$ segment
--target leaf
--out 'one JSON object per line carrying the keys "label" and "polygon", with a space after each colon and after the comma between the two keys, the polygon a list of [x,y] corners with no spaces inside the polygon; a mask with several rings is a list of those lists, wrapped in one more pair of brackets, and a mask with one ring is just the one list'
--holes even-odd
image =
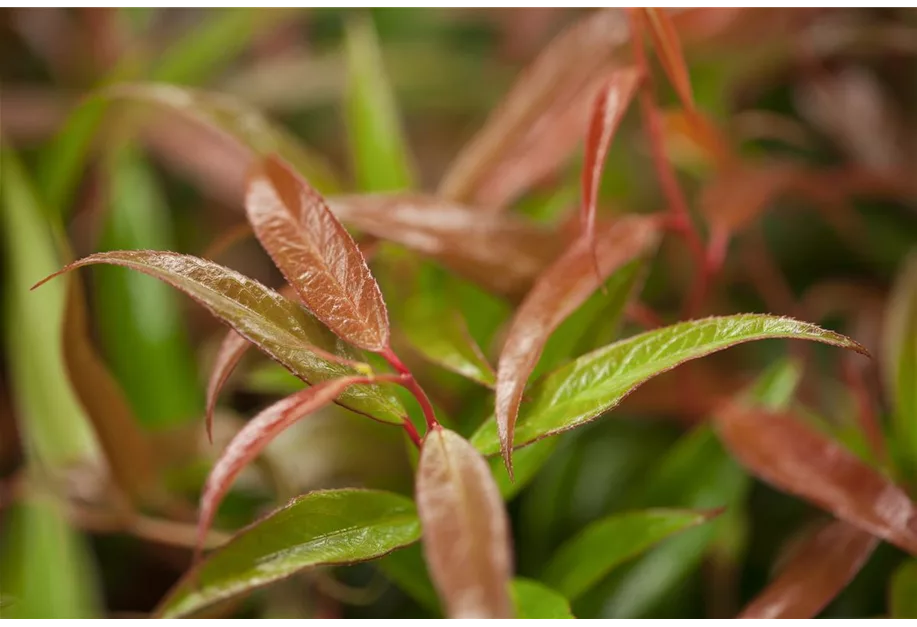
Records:
{"label": "leaf", "polygon": [[874,536],[842,521],[832,521],[818,528],[795,552],[778,577],[741,612],[739,619],[800,619],[813,618],[840,593],[860,570],[872,554],[879,541]]}
{"label": "leaf", "polygon": [[64,471],[70,466],[94,462],[98,455],[98,447],[85,415],[68,380],[61,343],[61,335],[65,303],[65,285],[56,285],[41,293],[28,293],[29,286],[45,274],[53,271],[60,263],[48,225],[25,172],[14,152],[4,146],[0,158],[2,165],[0,231],[4,244],[3,300],[6,362],[14,414],[22,434],[22,446],[30,462],[38,465],[43,472],[55,475]]}
{"label": "leaf", "polygon": [[709,520],[710,514],[680,510],[664,510],[660,509],[630,512],[615,515],[591,524],[573,538],[564,543],[556,552],[544,570],[543,579],[568,599],[575,600],[620,564],[636,556],[674,534]]}
{"label": "leaf", "polygon": [[443,200],[433,195],[411,194],[381,194],[337,197],[329,199],[329,206],[339,219],[364,233],[399,244],[439,261],[456,273],[490,290],[513,298],[522,296],[545,267],[560,253],[564,246],[557,234],[520,219],[509,216],[487,216],[467,207]]}
{"label": "leaf", "polygon": [[900,619],[904,618],[911,619],[917,618],[917,560],[912,560],[907,561],[896,570],[891,579],[890,600],[890,613],[892,618]]}
{"label": "leaf", "polygon": [[890,442],[895,444],[902,467],[912,481],[917,479],[917,382],[917,251],[907,257],[891,291],[882,329],[882,359],[880,363],[886,391],[893,407],[893,432]]}
{"label": "leaf", "polygon": [[667,11],[656,8],[645,8],[643,11],[647,18],[650,34],[653,40],[660,62],[680,99],[686,109],[693,110],[695,106],[688,69],[683,54],[677,31]]}
{"label": "leaf", "polygon": [[357,376],[324,381],[294,394],[268,407],[248,422],[233,438],[222,453],[208,476],[201,499],[200,513],[198,525],[198,552],[201,551],[220,503],[239,473],[277,436],[296,422],[335,400],[344,390],[352,385],[372,381],[366,376]]}
{"label": "leaf", "polygon": [[212,434],[213,416],[216,404],[220,391],[250,346],[250,342],[245,338],[231,329],[223,339],[216,355],[207,387],[206,428],[209,441],[213,441]]}
{"label": "leaf", "polygon": [[562,595],[539,582],[522,578],[515,578],[512,582],[512,595],[517,617],[521,619],[571,619],[575,618],[572,614],[569,603]]}
{"label": "leaf", "polygon": [[585,156],[581,179],[582,198],[581,213],[581,231],[592,241],[595,226],[596,206],[602,172],[613,137],[637,91],[642,77],[640,71],[633,67],[612,72],[599,90],[592,107],[592,112],[587,131],[584,152]]}
{"label": "leaf", "polygon": [[[686,322],[648,332],[614,343],[583,356],[551,373],[531,391],[531,401],[521,407],[514,443],[517,447],[575,427],[592,420],[616,406],[626,396],[644,382],[683,363],[744,342],[773,338],[789,338],[811,340],[864,352],[862,347],[845,336],[790,318],[753,314],[741,314]],[[500,448],[495,421],[487,420],[470,440],[485,455],[495,454]]]}
{"label": "leaf", "polygon": [[[657,241],[658,223],[654,218],[631,216],[616,222],[598,236],[595,242],[583,237],[543,273],[518,309],[510,325],[499,361],[496,392],[496,418],[504,460],[508,471],[512,477],[511,454],[515,423],[526,382],[536,365],[541,352],[551,333],[592,294],[611,273],[636,257],[645,253]],[[593,271],[593,262],[597,262],[601,275],[596,275]]]}
{"label": "leaf", "polygon": [[388,347],[390,330],[386,308],[379,288],[358,248],[349,234],[330,212],[321,196],[279,159],[269,157],[260,164],[250,177],[246,197],[246,211],[258,239],[311,312],[344,340],[367,350],[379,352]]}
{"label": "leaf", "polygon": [[[459,202],[476,202],[475,192],[492,171],[503,161],[520,153],[518,146],[527,133],[542,119],[549,124],[555,116],[550,110],[578,99],[588,102],[588,96],[582,93],[608,65],[613,54],[623,49],[630,39],[627,24],[618,11],[606,9],[592,13],[568,28],[552,40],[532,64],[526,68],[498,107],[493,110],[483,127],[463,148],[448,169],[437,191],[437,195]],[[568,143],[567,148],[572,151],[574,145]]]}
{"label": "leaf", "polygon": [[405,497],[381,491],[343,489],[312,492],[296,499],[240,532],[182,579],[159,606],[157,614],[163,617],[176,617],[190,614],[221,600],[227,599],[292,575],[306,568],[323,565],[347,564],[373,559],[417,541],[421,533],[413,502]]}
{"label": "leaf", "polygon": [[796,420],[790,414],[743,408],[736,404],[722,407],[715,417],[718,433],[724,444],[743,466],[762,480],[785,492],[807,500],[831,513],[840,519],[877,536],[913,554],[917,554],[917,508],[903,491],[843,448]]}
{"label": "leaf", "polygon": [[411,162],[394,96],[387,77],[377,36],[370,17],[364,14],[347,21],[345,32],[348,84],[345,101],[346,118],[357,188],[369,192],[408,189],[414,186]]}
{"label": "leaf", "polygon": [[105,100],[123,100],[158,106],[173,111],[229,138],[252,153],[253,157],[277,154],[311,182],[313,186],[325,193],[334,193],[342,187],[332,171],[321,158],[307,149],[292,135],[268,121],[260,113],[241,102],[228,96],[161,83],[126,83],[107,88],[97,93],[96,97]]}
{"label": "leaf", "polygon": [[[203,397],[193,351],[180,307],[179,296],[167,286],[152,278],[136,276],[125,268],[105,267],[94,271],[95,314],[100,345],[137,418],[148,429],[161,429],[189,423],[199,417],[203,406]],[[109,190],[108,208],[98,246],[102,250],[129,250],[140,249],[171,250],[175,248],[173,226],[166,202],[155,173],[134,147],[119,147],[105,159],[105,181]]]}
{"label": "leaf", "polygon": [[448,430],[434,427],[424,440],[417,476],[416,493],[418,510],[422,524],[424,553],[434,582],[450,618],[509,618],[512,614],[509,586],[512,566],[511,544],[508,519],[502,500],[485,461],[460,435]]}
{"label": "leaf", "polygon": [[514,476],[510,477],[501,458],[494,458],[488,459],[493,477],[504,500],[509,501],[528,485],[538,472],[544,465],[557,447],[558,439],[544,439],[517,451],[514,456]]}
{"label": "leaf", "polygon": [[[254,280],[212,262],[179,253],[150,251],[115,251],[95,254],[72,263],[45,279],[42,283],[60,274],[83,266],[102,263],[124,266],[155,277],[186,293],[209,310],[213,314],[301,379],[311,384],[348,375],[360,374],[351,368],[325,360],[310,348],[315,346],[326,352],[356,360],[356,355],[302,308]],[[394,396],[374,386],[354,386],[344,393],[339,401],[342,406],[383,422],[401,424],[405,411]]]}
{"label": "leaf", "polygon": [[402,590],[408,594],[422,606],[437,616],[441,616],[442,612],[437,594],[429,575],[420,544],[414,544],[393,552],[379,559],[375,563],[382,572]]}
{"label": "leaf", "polygon": [[0,580],[3,584],[0,611],[4,619],[54,619],[99,618],[103,609],[96,579],[96,565],[86,539],[69,525],[65,513],[58,502],[46,495],[32,495],[24,502],[16,504],[4,513],[3,539],[0,563]]}

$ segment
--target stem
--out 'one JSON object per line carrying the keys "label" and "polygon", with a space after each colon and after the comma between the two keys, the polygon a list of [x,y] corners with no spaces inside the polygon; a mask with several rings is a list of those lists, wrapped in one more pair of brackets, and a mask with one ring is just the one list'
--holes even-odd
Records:
{"label": "stem", "polygon": [[418,432],[416,428],[407,416],[406,416],[403,423],[403,427],[412,441],[419,450],[421,447],[421,439]]}
{"label": "stem", "polygon": [[432,404],[424,391],[405,364],[400,360],[390,347],[387,347],[379,353],[401,376],[399,383],[406,389],[414,395],[420,405],[424,415],[428,431],[439,425]]}

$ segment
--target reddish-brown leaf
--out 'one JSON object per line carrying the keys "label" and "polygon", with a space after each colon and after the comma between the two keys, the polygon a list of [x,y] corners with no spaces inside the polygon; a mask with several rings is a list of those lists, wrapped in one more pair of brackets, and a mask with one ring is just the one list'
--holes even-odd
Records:
{"label": "reddish-brown leaf", "polygon": [[350,196],[329,199],[329,205],[339,219],[370,235],[397,243],[438,260],[457,273],[490,290],[514,298],[523,296],[540,272],[563,250],[564,242],[557,235],[523,220],[509,216],[484,215],[467,207],[429,195],[399,193]]}
{"label": "reddish-brown leaf", "polygon": [[695,108],[690,79],[677,31],[668,12],[662,9],[654,8],[647,8],[643,10],[656,51],[661,64],[685,108],[691,110]]}
{"label": "reddish-brown leaf", "polygon": [[[505,464],[512,476],[511,453],[515,423],[526,382],[537,363],[545,343],[557,326],[582,304],[617,268],[647,251],[657,240],[659,221],[652,217],[628,215],[597,234],[593,258],[593,243],[585,238],[579,239],[541,275],[517,311],[510,325],[498,365],[496,392],[496,418]],[[598,262],[599,274],[596,274],[594,264]]]}
{"label": "reddish-brown leaf", "polygon": [[215,358],[207,388],[206,413],[206,427],[208,438],[212,444],[212,432],[213,416],[217,399],[222,388],[250,345],[249,341],[231,329],[224,338]]}
{"label": "reddish-brown leaf", "polygon": [[199,555],[220,503],[236,477],[276,436],[300,419],[332,402],[351,385],[370,383],[372,379],[364,376],[353,376],[325,381],[296,393],[278,402],[264,410],[251,420],[237,433],[218,459],[207,479],[201,499],[198,532],[197,555]]}
{"label": "reddish-brown leaf", "polygon": [[721,439],[734,456],[751,472],[774,487],[807,500],[833,514],[838,518],[893,544],[917,556],[917,508],[904,491],[842,447],[785,413],[770,413],[764,410],[728,405],[716,412],[716,422]]}
{"label": "reddish-brown leaf", "polygon": [[510,618],[512,614],[509,585],[512,572],[512,553],[508,519],[500,493],[486,461],[466,440],[454,432],[437,427],[428,434],[424,441],[417,473],[416,500],[422,527],[422,539],[424,552],[431,576],[450,618]]}
{"label": "reddish-brown leaf", "polygon": [[386,308],[377,284],[353,239],[327,207],[322,197],[277,157],[268,157],[259,164],[250,177],[246,197],[246,210],[256,235],[264,248],[310,310],[341,338],[361,348],[377,352],[387,348],[389,340],[389,326]]}
{"label": "reddish-brown leaf", "polygon": [[871,555],[878,543],[878,539],[871,534],[845,522],[835,520],[821,526],[797,549],[778,577],[759,595],[744,608],[739,617],[747,619],[803,619],[815,617],[857,574]]}
{"label": "reddish-brown leaf", "polygon": [[595,98],[585,140],[584,159],[581,181],[582,195],[581,218],[582,229],[591,242],[594,233],[596,209],[596,204],[602,172],[613,137],[639,86],[641,75],[638,69],[630,67],[612,73],[604,82]]}
{"label": "reddish-brown leaf", "polygon": [[713,228],[720,229],[727,233],[737,232],[754,220],[779,196],[791,189],[799,177],[799,168],[791,164],[775,163],[749,166],[737,164],[733,167],[723,171],[710,183],[703,190],[700,201],[700,209]]}

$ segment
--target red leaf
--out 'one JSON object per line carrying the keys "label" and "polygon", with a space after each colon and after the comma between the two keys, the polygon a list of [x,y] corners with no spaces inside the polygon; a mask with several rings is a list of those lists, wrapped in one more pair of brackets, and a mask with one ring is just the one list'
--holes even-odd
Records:
{"label": "red leaf", "polygon": [[776,579],[741,612],[738,618],[751,619],[800,619],[813,618],[840,593],[860,570],[872,554],[879,541],[873,535],[843,521],[832,521],[823,525],[796,550],[791,560]]}
{"label": "red leaf", "polygon": [[217,399],[222,388],[250,345],[249,341],[231,329],[223,340],[216,356],[208,383],[206,406],[206,428],[209,441],[212,443],[212,433],[213,415]]}
{"label": "red leaf", "polygon": [[341,338],[361,348],[377,352],[387,348],[389,340],[389,326],[386,308],[377,284],[353,239],[328,209],[322,197],[277,157],[269,157],[260,163],[250,177],[246,197],[247,214],[259,241],[311,311]]}
{"label": "red leaf", "polygon": [[208,476],[201,499],[197,546],[195,562],[199,556],[219,505],[236,477],[276,436],[303,417],[332,402],[351,385],[370,383],[372,377],[352,376],[322,382],[294,394],[270,406],[248,422],[235,436],[223,452]]}
{"label": "red leaf", "polygon": [[917,556],[917,507],[900,488],[840,446],[796,420],[791,415],[729,405],[716,412],[716,422],[721,439],[734,456],[751,472],[764,481],[783,491],[805,499],[833,514],[838,518],[889,542]]}
{"label": "red leaf", "polygon": [[438,260],[457,273],[493,291],[512,297],[522,297],[539,273],[562,251],[563,243],[554,233],[512,216],[484,215],[467,207],[430,195],[398,193],[338,197],[330,199],[330,206],[338,218],[365,233],[397,243]]}
{"label": "red leaf", "polygon": [[612,139],[626,111],[635,95],[642,75],[636,68],[631,67],[613,72],[606,80],[595,98],[586,137],[584,154],[585,158],[581,181],[582,193],[581,222],[583,231],[591,242],[594,234],[597,196],[601,179],[601,175]]}
{"label": "red leaf", "polygon": [[[526,382],[537,363],[545,343],[557,326],[582,304],[616,269],[643,253],[657,241],[659,221],[653,217],[630,216],[617,221],[598,235],[593,249],[592,243],[585,238],[580,239],[541,275],[517,311],[510,325],[499,361],[496,390],[496,417],[504,459],[508,471],[512,477],[511,454],[515,423]],[[599,275],[594,272],[593,261],[598,261]]]}
{"label": "red leaf", "polygon": [[663,9],[647,8],[643,10],[647,18],[650,34],[652,38],[661,64],[685,108],[689,110],[695,109],[690,79],[677,32],[669,14]]}
{"label": "red leaf", "polygon": [[466,440],[454,432],[437,427],[426,436],[421,453],[417,476],[416,499],[422,526],[424,554],[433,580],[450,618],[508,618],[513,615],[509,589],[512,567],[511,542],[508,519],[502,499],[486,461]]}

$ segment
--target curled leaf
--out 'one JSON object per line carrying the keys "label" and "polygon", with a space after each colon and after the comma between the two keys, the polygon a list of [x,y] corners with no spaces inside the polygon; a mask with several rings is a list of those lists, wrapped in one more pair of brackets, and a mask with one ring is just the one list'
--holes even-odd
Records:
{"label": "curled leaf", "polygon": [[888,541],[917,556],[917,508],[904,491],[842,447],[806,426],[788,414],[729,405],[721,408],[715,415],[717,430],[725,445],[744,467],[764,481],[781,490],[809,501],[856,527]]}
{"label": "curled leaf", "polygon": [[667,10],[656,8],[644,8],[643,12],[649,27],[648,29],[655,46],[659,60],[685,108],[691,110],[695,108],[690,79],[676,28]]}
{"label": "curled leaf", "polygon": [[[652,218],[631,215],[616,222],[601,233],[595,243],[596,261],[593,256],[593,242],[585,238],[580,239],[563,255],[542,274],[517,311],[512,321],[499,359],[496,392],[496,419],[500,434],[501,446],[508,472],[512,473],[511,455],[514,427],[526,381],[533,370],[550,335],[564,319],[585,302],[610,274],[645,251],[657,241],[658,223]],[[593,268],[594,261],[598,262],[600,274],[596,275]]]}
{"label": "curled leaf", "polygon": [[777,578],[740,613],[739,618],[750,619],[802,619],[815,617],[854,577],[872,554],[879,541],[871,534],[845,522],[833,521],[822,526],[801,545]]}
{"label": "curled leaf", "polygon": [[349,386],[370,381],[368,377],[347,377],[323,382],[300,391],[270,406],[248,422],[234,437],[215,464],[206,482],[201,499],[197,551],[199,556],[220,502],[239,473],[278,435],[301,418],[332,402]]}
{"label": "curled leaf", "polygon": [[296,292],[313,313],[341,338],[361,348],[377,352],[387,348],[389,340],[389,324],[386,308],[380,291],[362,255],[351,237],[330,211],[320,195],[278,158],[270,157],[261,162],[251,175],[246,196],[246,211],[257,237]]}
{"label": "curled leaf", "polygon": [[[179,253],[152,251],[114,251],[92,255],[72,263],[39,283],[35,287],[60,274],[84,266],[101,263],[124,266],[155,277],[186,293],[245,338],[307,383],[311,384],[342,376],[358,374],[355,370],[325,359],[311,350],[313,346],[320,346],[323,352],[355,359],[356,355],[302,308],[254,280],[210,261]],[[342,406],[383,422],[401,424],[405,413],[397,399],[374,386],[353,386],[339,399]]]}
{"label": "curled leaf", "polygon": [[[746,342],[774,338],[788,338],[815,341],[866,353],[865,349],[845,336],[790,318],[753,314],[742,314],[685,322],[647,332],[603,347],[553,371],[531,391],[531,401],[521,406],[513,445],[518,447],[583,424],[611,409],[644,382],[685,362]],[[496,421],[487,419],[470,440],[484,455],[493,455],[501,450]]]}
{"label": "curled leaf", "polygon": [[375,194],[332,198],[328,205],[339,219],[370,235],[397,243],[439,261],[460,275],[490,290],[512,297],[523,295],[534,279],[563,248],[563,243],[556,234],[512,216],[486,216],[467,207],[432,196],[420,194]]}
{"label": "curled leaf", "polygon": [[423,548],[432,578],[450,618],[508,618],[512,616],[510,589],[512,559],[508,520],[500,494],[486,462],[470,444],[455,432],[436,427],[425,437],[417,474],[416,497],[423,533]]}
{"label": "curled leaf", "polygon": [[218,350],[212,369],[207,388],[206,415],[206,429],[208,438],[212,444],[212,432],[213,416],[217,399],[222,388],[250,345],[248,340],[231,329],[224,338]]}

